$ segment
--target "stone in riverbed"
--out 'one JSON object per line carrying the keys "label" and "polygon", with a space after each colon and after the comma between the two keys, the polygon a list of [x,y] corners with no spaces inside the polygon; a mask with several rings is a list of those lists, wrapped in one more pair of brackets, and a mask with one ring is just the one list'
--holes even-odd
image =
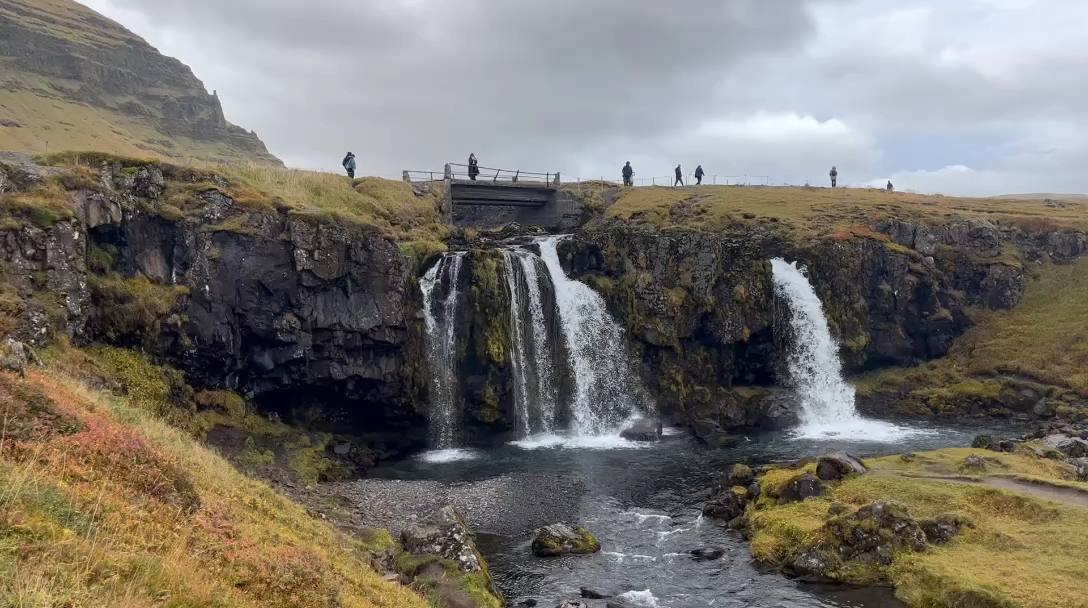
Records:
{"label": "stone in riverbed", "polygon": [[592,534],[582,527],[563,523],[557,523],[537,529],[532,546],[532,552],[539,557],[552,557],[567,554],[587,554],[599,551],[601,547],[598,541]]}
{"label": "stone in riverbed", "polygon": [[823,481],[838,481],[851,474],[863,474],[868,471],[860,458],[841,451],[837,451],[822,455],[817,460],[817,476]]}
{"label": "stone in riverbed", "polygon": [[720,448],[733,447],[737,442],[737,438],[728,434],[716,421],[703,419],[694,421],[691,426],[692,431],[697,440],[710,447]]}
{"label": "stone in riverbed", "polygon": [[723,483],[723,487],[744,486],[748,486],[754,481],[754,475],[752,469],[745,464],[737,463],[728,466],[725,471]]}
{"label": "stone in riverbed", "polygon": [[811,497],[823,496],[826,492],[826,488],[822,482],[817,478],[807,473],[798,476],[789,481],[779,495],[778,504],[785,504],[793,502],[799,502]]}
{"label": "stone in riverbed", "polygon": [[719,547],[713,546],[709,546],[693,550],[689,553],[698,561],[711,561],[719,559],[724,555],[726,549]]}
{"label": "stone in riverbed", "polygon": [[731,488],[726,488],[704,503],[703,514],[724,521],[730,521],[743,515],[748,502],[747,489],[739,486]]}
{"label": "stone in riverbed", "polygon": [[621,431],[620,436],[624,439],[631,441],[635,441],[652,442],[660,440],[662,433],[662,425],[660,421],[646,418],[640,418]]}
{"label": "stone in riverbed", "polygon": [[603,593],[586,587],[580,587],[580,593],[581,597],[587,599],[605,599],[613,597],[612,595]]}

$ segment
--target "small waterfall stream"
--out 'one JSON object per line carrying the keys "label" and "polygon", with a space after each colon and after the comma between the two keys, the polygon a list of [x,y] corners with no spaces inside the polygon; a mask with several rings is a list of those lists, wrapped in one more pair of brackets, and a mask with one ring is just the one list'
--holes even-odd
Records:
{"label": "small waterfall stream", "polygon": [[457,447],[461,428],[460,398],[458,388],[459,381],[455,366],[457,314],[461,300],[460,277],[465,253],[446,254],[418,281],[424,297],[424,310],[427,354],[430,382],[430,429],[432,446],[440,450],[447,450]]}
{"label": "small waterfall stream", "polygon": [[571,405],[574,433],[578,435],[600,435],[612,432],[640,406],[644,397],[626,352],[624,330],[608,313],[603,298],[587,285],[567,277],[559,261],[557,246],[562,237],[549,237],[540,241],[541,256],[547,268],[555,290],[557,304],[574,378],[575,390]]}
{"label": "small waterfall stream", "polygon": [[802,426],[798,433],[798,437],[850,437],[857,440],[888,441],[912,432],[892,424],[863,418],[857,412],[855,405],[855,389],[843,378],[838,346],[832,336],[819,298],[805,274],[796,264],[773,258],[771,262],[776,296],[784,300],[790,312],[789,323],[792,341],[787,358],[789,382],[801,401]]}
{"label": "small waterfall stream", "polygon": [[524,438],[534,433],[548,433],[554,430],[557,407],[558,380],[552,361],[551,336],[548,331],[537,265],[543,265],[539,257],[523,250],[507,250],[504,254],[505,272],[511,295],[511,321],[514,332],[512,362],[515,393],[515,409],[520,436]]}

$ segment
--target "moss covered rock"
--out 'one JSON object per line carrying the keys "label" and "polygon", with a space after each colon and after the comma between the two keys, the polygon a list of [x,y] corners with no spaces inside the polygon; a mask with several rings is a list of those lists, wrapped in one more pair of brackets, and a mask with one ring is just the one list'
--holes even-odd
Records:
{"label": "moss covered rock", "polygon": [[601,549],[599,541],[588,531],[584,527],[561,523],[557,523],[538,529],[535,534],[535,538],[532,544],[532,552],[539,557],[550,557],[568,554],[584,554],[595,553]]}
{"label": "moss covered rock", "polygon": [[421,523],[409,527],[402,532],[401,541],[404,551],[396,560],[397,571],[412,580],[412,585],[431,599],[434,605],[455,606],[469,608],[499,608],[504,605],[501,594],[495,589],[485,561],[475,546],[475,538],[465,521],[452,506],[445,506]]}

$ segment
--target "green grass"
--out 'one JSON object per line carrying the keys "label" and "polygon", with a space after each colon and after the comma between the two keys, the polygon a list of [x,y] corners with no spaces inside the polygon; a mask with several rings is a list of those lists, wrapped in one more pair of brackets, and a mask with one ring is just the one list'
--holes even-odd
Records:
{"label": "green grass", "polygon": [[[976,526],[963,531],[947,545],[927,548],[926,552],[895,554],[892,566],[883,571],[853,566],[842,571],[843,579],[867,583],[885,576],[896,588],[896,595],[911,606],[980,608],[1079,607],[1088,606],[1088,591],[1082,583],[1088,579],[1088,561],[1083,560],[1083,548],[1088,541],[1087,509],[1043,500],[1024,494],[984,486],[872,473],[849,478],[832,486],[828,496],[780,506],[765,501],[749,511],[753,557],[776,564],[819,540],[832,501],[856,507],[878,500],[895,500],[905,504],[916,519],[958,513]],[[988,457],[988,473],[1047,480],[1058,485],[1070,485],[1088,489],[1088,484],[1065,481],[1058,463],[1024,454],[998,454],[979,450],[953,449],[918,454],[910,463],[897,456],[866,460],[871,471],[957,476],[962,474],[962,460],[971,453]],[[780,478],[797,472],[775,472]]]}

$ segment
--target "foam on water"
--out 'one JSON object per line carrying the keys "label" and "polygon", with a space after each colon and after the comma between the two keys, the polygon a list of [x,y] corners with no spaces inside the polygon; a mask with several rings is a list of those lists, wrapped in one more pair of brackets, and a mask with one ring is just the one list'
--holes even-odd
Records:
{"label": "foam on water", "polygon": [[617,434],[585,435],[539,434],[524,439],[511,442],[512,445],[528,450],[549,449],[561,448],[568,449],[607,450],[614,449],[640,449],[651,447],[653,443],[631,441],[624,439]]}
{"label": "foam on water", "polygon": [[479,453],[475,450],[469,449],[441,449],[424,452],[416,457],[420,460],[429,463],[445,463],[469,460],[475,459],[479,457]]}
{"label": "foam on water", "polygon": [[629,591],[619,595],[618,598],[624,601],[625,605],[640,608],[661,608],[661,604],[658,603],[658,599],[652,594],[650,590],[644,590],[642,591]]}

